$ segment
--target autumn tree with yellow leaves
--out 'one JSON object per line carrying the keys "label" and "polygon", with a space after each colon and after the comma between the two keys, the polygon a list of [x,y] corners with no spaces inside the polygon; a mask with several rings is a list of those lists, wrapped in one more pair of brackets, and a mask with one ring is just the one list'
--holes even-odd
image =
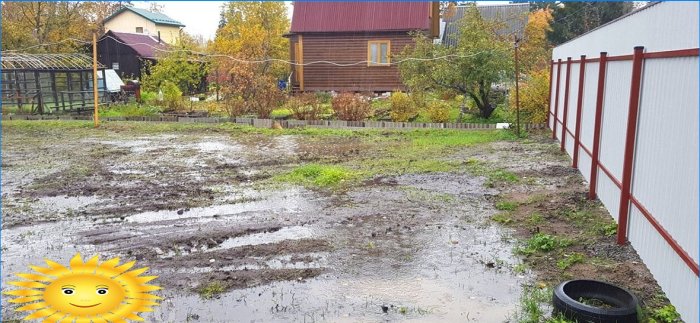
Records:
{"label": "autumn tree with yellow leaves", "polygon": [[[548,8],[543,8],[529,13],[528,22],[525,28],[525,35],[523,43],[521,45],[521,64],[522,68],[521,73],[522,81],[520,85],[520,103],[521,121],[528,123],[541,123],[546,122],[549,90],[549,64],[551,57],[551,47],[547,39],[547,32],[551,30],[550,23],[552,20],[552,10]],[[515,96],[512,91],[509,100],[509,106],[512,113],[515,108]]]}
{"label": "autumn tree with yellow leaves", "polygon": [[267,118],[282,98],[282,92],[277,89],[276,79],[287,77],[289,66],[284,61],[289,60],[289,42],[283,36],[289,29],[290,23],[287,17],[285,4],[281,2],[254,1],[228,2],[222,8],[220,25],[210,50],[218,54],[213,62],[209,78],[210,84],[221,90],[225,104],[241,106],[240,109],[226,109],[237,114],[245,112],[255,112],[260,117]]}
{"label": "autumn tree with yellow leaves", "polygon": [[[24,2],[3,1],[1,8],[2,24],[2,50],[22,50],[26,52],[36,53],[53,52],[51,53],[81,51],[86,46],[83,42],[91,41],[93,31],[101,34],[103,30],[102,20],[120,8],[121,3],[106,1],[84,2],[70,1]],[[70,37],[80,41],[71,41],[66,39]],[[48,46],[37,46],[42,44],[52,44]]]}

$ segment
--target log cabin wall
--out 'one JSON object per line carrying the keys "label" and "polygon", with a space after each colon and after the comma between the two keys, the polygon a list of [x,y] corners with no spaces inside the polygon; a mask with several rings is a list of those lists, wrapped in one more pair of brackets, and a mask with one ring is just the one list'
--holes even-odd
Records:
{"label": "log cabin wall", "polygon": [[326,63],[320,63],[303,66],[297,66],[293,67],[292,84],[294,89],[306,91],[367,92],[382,92],[406,89],[401,81],[397,65],[379,66],[368,66],[368,47],[370,41],[390,41],[389,62],[397,60],[397,56],[405,47],[413,44],[412,38],[407,31],[390,32],[334,33],[308,33],[291,35],[290,58],[295,62],[307,63],[318,61],[328,61],[340,64],[357,64],[349,66],[338,66]]}

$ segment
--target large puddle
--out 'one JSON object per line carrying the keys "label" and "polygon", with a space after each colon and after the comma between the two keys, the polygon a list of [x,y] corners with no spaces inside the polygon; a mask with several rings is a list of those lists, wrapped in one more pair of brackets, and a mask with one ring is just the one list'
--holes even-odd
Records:
{"label": "large puddle", "polygon": [[[119,184],[109,197],[102,195],[40,197],[27,212],[35,216],[79,210],[78,216],[62,218],[53,222],[11,227],[2,231],[2,280],[7,283],[14,273],[30,271],[28,265],[42,265],[45,258],[65,264],[78,251],[85,256],[100,254],[103,260],[114,255],[151,268],[149,272],[160,277],[153,283],[165,287],[159,293],[165,301],[152,312],[142,314],[150,322],[312,322],[321,321],[346,322],[406,321],[421,322],[504,322],[514,313],[525,277],[511,270],[520,261],[513,255],[510,234],[487,220],[495,211],[487,196],[498,192],[483,187],[484,179],[456,173],[409,175],[382,179],[348,191],[332,192],[290,187],[257,191],[242,181],[206,181],[227,172],[239,172],[238,167],[248,165],[244,171],[253,176],[284,157],[299,153],[300,140],[292,136],[279,136],[251,143],[213,135],[185,142],[182,136],[137,137],[123,140],[115,138],[84,139],[80,145],[93,143],[129,152],[103,157],[106,185]],[[226,291],[209,300],[198,296],[199,288],[215,281],[227,286]],[[92,213],[94,205],[130,210],[114,216]],[[133,206],[135,196],[147,193],[146,201],[163,203],[157,207]],[[188,207],[180,200],[208,192],[216,192]],[[3,318],[18,318],[7,301],[3,295]],[[10,197],[23,197],[18,189]],[[95,187],[95,192],[105,192],[102,187]],[[153,192],[143,192],[143,185]]]}

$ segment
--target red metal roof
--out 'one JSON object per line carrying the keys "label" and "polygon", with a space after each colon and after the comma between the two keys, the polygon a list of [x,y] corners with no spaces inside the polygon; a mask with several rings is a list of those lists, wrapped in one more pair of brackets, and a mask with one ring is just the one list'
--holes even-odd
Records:
{"label": "red metal roof", "polygon": [[159,51],[153,48],[162,49],[168,49],[168,45],[164,42],[158,42],[157,38],[146,34],[131,33],[115,32],[110,30],[105,36],[112,34],[114,38],[132,48],[140,57],[147,58],[155,58]]}
{"label": "red metal roof", "polygon": [[430,28],[430,2],[302,2],[296,1],[294,7],[291,28],[291,33],[312,32],[341,32],[411,30],[424,30]]}

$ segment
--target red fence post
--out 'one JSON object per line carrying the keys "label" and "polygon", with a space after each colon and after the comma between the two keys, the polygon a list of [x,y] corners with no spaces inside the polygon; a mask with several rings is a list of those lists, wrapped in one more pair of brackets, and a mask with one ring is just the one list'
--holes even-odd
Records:
{"label": "red fence post", "polygon": [[580,140],[580,132],[582,109],[582,102],[584,86],[585,74],[586,55],[581,55],[579,76],[578,91],[576,113],[576,121],[574,135],[574,140],[573,157],[572,167],[577,169],[578,167],[579,150]]}
{"label": "red fence post", "polygon": [[550,62],[550,71],[549,75],[550,79],[549,88],[548,101],[547,122],[547,127],[549,127],[551,114],[552,114],[552,102],[551,98],[553,81],[553,70],[554,62],[552,59]]}
{"label": "red fence post", "polygon": [[599,157],[600,139],[602,119],[602,113],[606,74],[607,54],[606,52],[600,52],[598,82],[596,98],[596,108],[594,124],[594,132],[592,152],[590,182],[588,198],[591,199],[596,199],[596,191]]}
{"label": "red fence post", "polygon": [[635,146],[640,96],[644,46],[636,46],[634,52],[632,66],[632,73],[628,117],[622,176],[622,185],[620,199],[617,239],[618,244],[624,244],[627,240],[628,221],[630,205],[631,185]]}
{"label": "red fence post", "polygon": [[555,93],[554,117],[553,130],[552,135],[552,139],[556,138],[558,112],[559,92],[560,85],[561,65],[561,59],[558,59],[557,66],[557,81]]}
{"label": "red fence post", "polygon": [[572,61],[571,57],[567,57],[567,62],[566,75],[565,82],[565,86],[564,101],[562,121],[562,135],[560,143],[560,147],[561,151],[565,151],[565,145],[567,134],[567,128],[568,106],[569,97],[570,81],[570,74]]}

